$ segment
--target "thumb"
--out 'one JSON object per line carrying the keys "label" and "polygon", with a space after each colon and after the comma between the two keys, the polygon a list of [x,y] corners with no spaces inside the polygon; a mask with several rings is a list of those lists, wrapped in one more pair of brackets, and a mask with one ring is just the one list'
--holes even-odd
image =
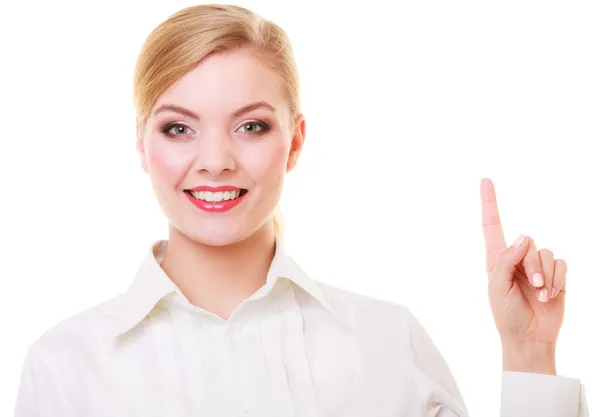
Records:
{"label": "thumb", "polygon": [[528,250],[529,242],[529,238],[522,234],[515,241],[511,246],[507,248],[499,255],[490,278],[493,281],[497,283],[511,283],[515,269],[523,260]]}

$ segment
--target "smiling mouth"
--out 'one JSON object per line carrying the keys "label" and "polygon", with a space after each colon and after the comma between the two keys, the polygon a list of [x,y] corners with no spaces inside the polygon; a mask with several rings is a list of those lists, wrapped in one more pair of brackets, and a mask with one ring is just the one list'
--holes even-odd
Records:
{"label": "smiling mouth", "polygon": [[206,191],[201,191],[183,190],[188,194],[195,199],[211,203],[219,203],[225,201],[229,201],[236,200],[244,195],[249,191],[246,189],[237,189],[239,190],[223,191],[216,192]]}

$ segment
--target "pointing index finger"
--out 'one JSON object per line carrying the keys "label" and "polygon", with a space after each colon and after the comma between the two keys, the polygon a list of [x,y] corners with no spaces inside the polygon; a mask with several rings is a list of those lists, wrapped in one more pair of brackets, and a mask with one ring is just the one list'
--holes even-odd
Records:
{"label": "pointing index finger", "polygon": [[494,186],[491,180],[487,178],[483,178],[480,185],[480,189],[482,208],[482,223],[484,238],[486,249],[486,267],[489,273],[493,268],[498,255],[507,247],[500,219]]}

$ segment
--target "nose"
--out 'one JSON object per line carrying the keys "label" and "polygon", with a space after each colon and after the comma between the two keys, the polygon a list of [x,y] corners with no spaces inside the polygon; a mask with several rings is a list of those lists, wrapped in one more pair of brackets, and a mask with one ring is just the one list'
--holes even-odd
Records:
{"label": "nose", "polygon": [[207,132],[198,139],[198,151],[196,161],[196,168],[198,172],[206,172],[212,176],[217,177],[225,171],[234,171],[236,167],[236,161],[234,153],[234,146],[232,142],[233,138],[226,132],[220,131],[215,131],[211,132]]}

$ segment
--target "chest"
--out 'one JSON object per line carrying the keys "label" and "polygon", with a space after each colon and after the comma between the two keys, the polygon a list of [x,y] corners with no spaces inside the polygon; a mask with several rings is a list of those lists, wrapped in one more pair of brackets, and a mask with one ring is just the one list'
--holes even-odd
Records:
{"label": "chest", "polygon": [[403,367],[391,348],[387,348],[376,340],[365,341],[356,334],[310,316],[302,316],[299,311],[288,311],[242,323],[230,322],[226,326],[201,324],[191,318],[155,311],[143,325],[120,344],[99,352],[87,352],[77,361],[79,393],[77,403],[77,415],[96,416],[254,416],[266,417],[270,416],[341,417],[374,415],[382,416],[418,415],[417,394],[413,391],[410,369]]}

